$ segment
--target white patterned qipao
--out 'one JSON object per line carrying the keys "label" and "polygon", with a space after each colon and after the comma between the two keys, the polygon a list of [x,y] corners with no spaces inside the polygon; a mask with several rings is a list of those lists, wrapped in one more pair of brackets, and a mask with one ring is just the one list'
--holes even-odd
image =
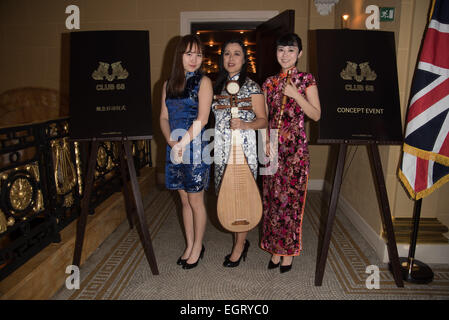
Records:
{"label": "white patterned qipao", "polygon": [[[223,176],[230,153],[232,131],[230,128],[230,122],[232,117],[230,108],[220,109],[214,109],[218,105],[230,105],[229,99],[214,99],[212,106],[212,110],[215,116],[214,160],[215,168],[215,191],[218,194]],[[257,161],[256,131],[252,130],[240,130],[242,141],[242,148],[251,171],[255,179],[257,178],[258,160]],[[254,94],[263,94],[258,84],[247,77],[244,83],[237,94],[238,99],[250,98]],[[251,122],[257,117],[253,110],[239,110],[239,118],[244,121]],[[238,103],[238,107],[251,106],[251,101],[242,101]],[[238,74],[228,80],[238,80],[240,74]],[[221,95],[226,96],[230,96],[224,88]]]}

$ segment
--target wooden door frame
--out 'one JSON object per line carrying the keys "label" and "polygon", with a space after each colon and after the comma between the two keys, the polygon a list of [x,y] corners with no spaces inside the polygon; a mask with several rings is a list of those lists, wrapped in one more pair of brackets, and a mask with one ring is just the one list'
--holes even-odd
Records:
{"label": "wooden door frame", "polygon": [[279,14],[279,11],[275,10],[268,11],[196,11],[180,12],[180,35],[183,36],[191,33],[191,24],[197,22],[224,22],[247,21],[258,21],[263,22],[272,18]]}

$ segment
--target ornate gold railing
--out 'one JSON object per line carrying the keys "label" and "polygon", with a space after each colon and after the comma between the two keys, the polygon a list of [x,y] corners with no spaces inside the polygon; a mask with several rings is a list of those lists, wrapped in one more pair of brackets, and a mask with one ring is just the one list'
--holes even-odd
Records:
{"label": "ornate gold railing", "polygon": [[[80,199],[83,193],[83,180],[88,157],[89,142],[75,142],[69,140],[69,128],[68,117],[44,122],[12,127],[0,128],[0,281],[52,242],[60,242],[60,231],[79,216],[80,209]],[[115,144],[108,142],[102,142],[98,151],[94,187],[91,199],[91,211],[113,193],[120,190],[121,184],[118,165],[119,161]],[[134,161],[138,169],[151,164],[150,140],[134,141],[133,146]]]}

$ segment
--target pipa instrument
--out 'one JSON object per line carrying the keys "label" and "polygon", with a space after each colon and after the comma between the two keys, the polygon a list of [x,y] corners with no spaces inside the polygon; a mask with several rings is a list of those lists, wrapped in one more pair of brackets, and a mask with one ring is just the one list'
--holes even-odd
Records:
{"label": "pipa instrument", "polygon": [[[261,219],[263,210],[262,201],[258,187],[253,175],[249,167],[242,148],[242,138],[239,129],[232,130],[230,153],[222,180],[217,202],[217,213],[219,221],[224,228],[232,232],[245,232],[250,230],[257,226]],[[228,81],[226,88],[229,95],[232,118],[239,118],[238,111],[238,102],[237,93],[241,90],[237,81]]]}

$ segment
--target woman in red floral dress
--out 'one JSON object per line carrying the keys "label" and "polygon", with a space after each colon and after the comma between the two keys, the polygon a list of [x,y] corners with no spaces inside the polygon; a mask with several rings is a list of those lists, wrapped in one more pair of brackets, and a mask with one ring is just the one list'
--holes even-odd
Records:
{"label": "woman in red floral dress", "polygon": [[[281,273],[291,270],[293,257],[299,255],[302,248],[301,233],[307,186],[309,167],[309,156],[306,133],[304,124],[306,116],[315,121],[320,119],[321,111],[316,81],[311,74],[298,71],[295,64],[302,55],[302,46],[301,39],[295,34],[287,34],[278,39],[276,43],[277,60],[282,69],[280,73],[267,79],[262,86],[266,99],[269,120],[266,151],[270,158],[277,157],[277,171],[271,175],[263,175],[263,202],[264,210],[261,248],[273,254],[267,268],[272,269],[280,266]],[[272,142],[277,131],[277,151],[274,147],[276,143],[270,145],[270,134]],[[282,109],[283,95],[287,96],[286,103]],[[287,82],[287,74],[291,69],[291,79]]]}

